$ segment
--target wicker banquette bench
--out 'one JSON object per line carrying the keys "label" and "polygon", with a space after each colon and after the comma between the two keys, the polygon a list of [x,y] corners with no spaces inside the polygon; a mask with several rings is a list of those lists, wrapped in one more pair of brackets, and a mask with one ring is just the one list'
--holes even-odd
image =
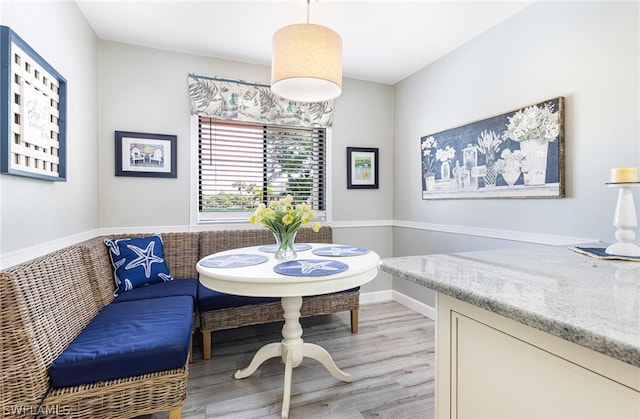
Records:
{"label": "wicker banquette bench", "polygon": [[[168,410],[170,419],[180,418],[182,404],[186,397],[188,362],[196,308],[203,308],[198,312],[203,336],[203,358],[210,357],[212,331],[283,320],[282,310],[278,299],[260,300],[216,293],[197,284],[197,260],[216,252],[233,248],[275,243],[270,231],[253,229],[198,232],[164,233],[160,235],[167,267],[174,280],[135,288],[124,292],[116,290],[113,264],[105,240],[139,239],[149,234],[121,234],[98,237],[0,272],[0,347],[2,354],[0,391],[3,416],[11,417],[127,418]],[[357,332],[359,289],[352,289],[340,293],[306,298],[301,310],[303,317],[351,310],[351,332]],[[320,233],[312,233],[310,229],[300,229],[297,242],[332,242],[331,227],[323,227]],[[166,330],[176,342],[147,343],[147,339]],[[113,342],[123,342],[125,350],[120,350],[104,359]],[[180,350],[167,353],[161,353],[169,346]],[[134,357],[122,356],[128,346]],[[141,344],[142,352],[130,348]]]}
{"label": "wicker banquette bench", "polygon": [[[129,418],[168,409],[170,418],[180,418],[182,404],[186,396],[188,357],[190,350],[195,304],[194,296],[177,293],[158,298],[133,294],[122,300],[114,299],[113,269],[107,269],[106,279],[95,275],[97,265],[110,264],[103,237],[89,243],[71,246],[0,273],[0,300],[2,364],[1,401],[3,417]],[[193,278],[191,289],[197,289],[197,281]]]}

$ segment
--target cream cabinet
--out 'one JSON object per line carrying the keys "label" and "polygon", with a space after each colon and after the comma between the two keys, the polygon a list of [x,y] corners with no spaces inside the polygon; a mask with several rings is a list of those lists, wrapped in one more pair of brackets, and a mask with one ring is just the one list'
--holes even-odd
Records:
{"label": "cream cabinet", "polygon": [[640,368],[633,366],[512,320],[445,295],[438,294],[437,306],[438,316],[437,321],[436,418],[640,418]]}

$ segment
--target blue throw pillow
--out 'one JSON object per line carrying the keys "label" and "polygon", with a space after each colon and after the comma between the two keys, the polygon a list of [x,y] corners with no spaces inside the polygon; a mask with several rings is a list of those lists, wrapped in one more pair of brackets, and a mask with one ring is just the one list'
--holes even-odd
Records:
{"label": "blue throw pillow", "polygon": [[170,274],[164,256],[163,243],[160,234],[156,234],[146,237],[123,239],[105,239],[105,243],[109,249],[109,254],[114,270],[114,276],[116,287],[114,294],[117,298],[119,293],[131,290],[135,288],[154,283],[173,280]]}

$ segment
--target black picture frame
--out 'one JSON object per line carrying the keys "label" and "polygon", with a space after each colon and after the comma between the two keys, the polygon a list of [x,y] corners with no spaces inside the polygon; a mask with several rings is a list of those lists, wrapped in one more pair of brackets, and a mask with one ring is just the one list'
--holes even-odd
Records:
{"label": "black picture frame", "polygon": [[115,131],[115,176],[143,177],[170,178],[177,178],[177,135],[130,132],[126,131]]}
{"label": "black picture frame", "polygon": [[0,26],[0,173],[52,181],[67,181],[67,80],[24,40],[7,26]]}
{"label": "black picture frame", "polygon": [[378,148],[347,147],[347,189],[378,189],[379,173],[379,169]]}

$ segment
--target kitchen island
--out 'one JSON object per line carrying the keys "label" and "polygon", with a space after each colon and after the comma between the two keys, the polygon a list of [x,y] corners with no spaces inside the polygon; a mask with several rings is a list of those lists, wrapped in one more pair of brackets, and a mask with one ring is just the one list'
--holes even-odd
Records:
{"label": "kitchen island", "polygon": [[640,418],[640,262],[595,259],[559,246],[533,246],[529,248],[390,258],[381,261],[381,270],[436,291],[437,320],[436,325],[436,417],[599,417],[606,418],[621,417]]}

